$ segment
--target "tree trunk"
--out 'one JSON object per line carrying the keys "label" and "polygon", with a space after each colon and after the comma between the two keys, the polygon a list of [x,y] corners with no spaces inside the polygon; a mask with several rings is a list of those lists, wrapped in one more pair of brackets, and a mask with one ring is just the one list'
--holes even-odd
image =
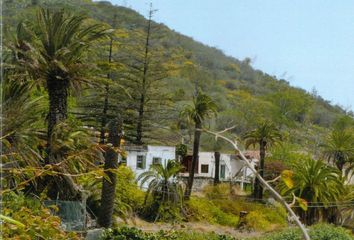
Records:
{"label": "tree trunk", "polygon": [[[100,139],[100,144],[104,144],[105,142],[105,130],[107,122],[107,115],[109,103],[109,85],[108,82],[105,86],[105,93],[104,104],[102,114],[101,124]],[[110,43],[109,54],[108,58],[108,62],[111,63],[112,61],[112,52],[113,42],[113,38],[111,38]],[[108,79],[111,79],[111,73],[108,73],[107,76]]]}
{"label": "tree trunk", "polygon": [[[105,178],[103,178],[103,182],[101,196],[101,201],[100,214],[98,220],[99,225],[102,227],[109,228],[112,224],[112,217],[114,209],[114,204],[116,185],[116,173],[114,172],[118,167],[118,153],[113,149],[120,146],[120,142],[121,136],[120,132],[122,127],[118,125],[116,121],[111,121],[109,128],[109,133],[108,142],[111,143],[114,148],[110,147],[105,154],[105,162],[104,167],[105,173],[108,177],[109,181]],[[114,170],[112,171],[106,171],[108,170]]]}
{"label": "tree trunk", "polygon": [[[47,131],[47,146],[46,148],[47,156],[44,163],[48,164],[55,164],[60,162],[64,159],[61,152],[54,152],[52,147],[53,143],[53,136],[54,130],[57,124],[64,122],[67,118],[67,102],[69,86],[69,80],[65,78],[63,79],[58,79],[55,77],[49,76],[47,80],[47,86],[49,98],[48,128]],[[80,190],[71,177],[66,175],[58,175],[54,176],[47,176],[43,179],[44,183],[47,187],[48,191],[48,195],[51,199],[70,200],[81,200],[81,194]],[[57,170],[64,173],[65,170]]]}
{"label": "tree trunk", "polygon": [[[259,142],[260,148],[260,160],[258,170],[259,174],[263,179],[264,175],[264,170],[265,158],[265,154],[266,142],[262,140]],[[254,198],[261,200],[263,197],[263,188],[258,178],[257,177],[255,181],[254,194]]]}
{"label": "tree trunk", "polygon": [[342,174],[343,171],[343,168],[345,164],[345,158],[341,152],[340,152],[336,154],[335,158],[334,162],[335,160],[335,164]]}
{"label": "tree trunk", "polygon": [[192,163],[191,170],[190,168],[189,175],[184,197],[187,201],[190,197],[193,185],[194,177],[196,166],[198,162],[199,156],[199,150],[201,131],[200,132],[201,126],[201,122],[196,122],[195,127],[196,128],[194,134],[193,152]]}
{"label": "tree trunk", "polygon": [[136,135],[135,144],[140,145],[144,144],[143,143],[142,139],[143,137],[143,128],[144,114],[145,96],[146,95],[142,94],[140,99],[139,108],[137,123],[137,131]]}
{"label": "tree trunk", "polygon": [[144,62],[143,67],[143,74],[141,90],[140,100],[138,112],[137,127],[136,137],[135,142],[138,146],[143,144],[143,124],[145,111],[144,110],[145,106],[146,86],[148,72],[149,66],[148,55],[149,57],[150,39],[151,25],[153,10],[151,9],[150,8],[149,17],[147,28],[147,32],[145,46]]}
{"label": "tree trunk", "polygon": [[103,108],[102,113],[101,123],[100,138],[99,142],[100,144],[104,144],[105,143],[106,123],[107,125],[107,115],[109,100],[108,101],[109,93],[109,86],[110,85],[106,84],[105,89],[105,95]]}
{"label": "tree trunk", "polygon": [[220,152],[216,152],[218,151],[214,152],[215,162],[215,169],[214,184],[215,185],[219,184],[220,182],[219,175],[220,171],[219,167],[220,169]]}
{"label": "tree trunk", "polygon": [[65,79],[60,80],[53,77],[54,78],[49,77],[47,81],[47,86],[49,98],[48,126],[47,133],[47,155],[48,153],[47,163],[55,163],[56,158],[52,155],[54,154],[52,147],[52,135],[54,131],[55,126],[59,123],[65,121],[67,118],[67,100],[68,96],[69,80]]}

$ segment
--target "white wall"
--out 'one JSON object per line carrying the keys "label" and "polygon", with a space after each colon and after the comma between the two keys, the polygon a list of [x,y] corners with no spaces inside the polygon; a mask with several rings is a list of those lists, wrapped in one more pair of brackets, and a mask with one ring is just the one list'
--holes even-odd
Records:
{"label": "white wall", "polygon": [[[200,152],[199,155],[198,174],[195,174],[195,176],[207,177],[214,178],[215,174],[215,157],[214,152]],[[219,171],[221,171],[221,165],[225,165],[225,177],[226,178],[222,179],[220,173],[219,175],[221,180],[226,180],[230,178],[232,169],[231,168],[231,155],[229,154],[221,154],[220,157],[220,164]],[[208,170],[209,169],[208,173],[202,173],[201,170],[202,165],[207,165],[209,166]]]}
{"label": "white wall", "polygon": [[[162,162],[160,163],[165,164],[168,160],[172,160],[175,159],[175,147],[163,146],[154,146],[148,145],[147,150],[143,151],[138,151],[134,150],[130,151],[127,151],[127,166],[129,166],[133,171],[136,175],[137,178],[141,173],[142,173],[149,170],[149,169],[153,162],[153,158],[161,158]],[[140,155],[145,156],[145,168],[141,169],[142,168],[137,168],[137,156]],[[147,187],[146,183],[143,187]]]}

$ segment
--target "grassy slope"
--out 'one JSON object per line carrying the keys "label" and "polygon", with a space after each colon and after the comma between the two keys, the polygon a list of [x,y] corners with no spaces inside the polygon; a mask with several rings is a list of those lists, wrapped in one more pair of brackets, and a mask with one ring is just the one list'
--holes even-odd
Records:
{"label": "grassy slope", "polygon": [[[297,94],[302,98],[306,97],[312,101],[313,105],[305,115],[305,120],[298,121],[293,119],[284,129],[291,130],[291,141],[303,146],[315,146],[326,130],[337,117],[345,113],[339,106],[333,106],[319,96],[313,96],[300,89],[291,87],[287,81],[273,77],[261,71],[253,69],[248,60],[241,61],[225,55],[219,50],[195,41],[191,38],[171,30],[160,23],[161,30],[166,36],[161,43],[166,49],[177,47],[181,48],[186,56],[190,55],[191,59],[199,65],[198,76],[201,88],[216,100],[220,109],[219,119],[217,123],[212,123],[220,129],[229,125],[229,118],[241,125],[235,132],[240,133],[246,130],[247,120],[243,120],[243,109],[249,110],[253,107],[237,100],[241,93],[250,95],[250,101],[256,106],[261,106],[258,111],[267,117],[276,107],[270,95],[275,93],[289,90],[291,98]],[[119,26],[128,29],[144,27],[146,22],[145,18],[131,9],[112,5],[108,2],[94,3],[88,0],[38,0],[41,5],[69,8],[77,12],[85,12],[95,19],[107,23],[111,23],[114,14],[117,14]],[[35,12],[35,7],[31,6],[31,0],[13,1],[7,0],[4,5],[4,20],[5,28],[13,28],[19,20],[25,18],[29,19]],[[183,91],[186,100],[191,98],[193,83],[191,77],[179,77],[168,80],[174,83],[169,85],[168,91],[174,92],[178,90]],[[210,145],[204,139],[203,149],[211,149]],[[262,106],[269,106],[270,113]]]}

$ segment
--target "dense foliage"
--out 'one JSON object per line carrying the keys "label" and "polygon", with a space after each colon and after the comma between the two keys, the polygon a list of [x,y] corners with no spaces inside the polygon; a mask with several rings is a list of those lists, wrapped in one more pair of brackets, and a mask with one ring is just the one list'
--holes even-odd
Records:
{"label": "dense foliage", "polygon": [[[244,148],[259,145],[261,176],[267,160],[273,160],[273,167],[269,163],[272,179],[286,168],[289,176],[288,183],[281,182],[278,186],[286,197],[301,197],[309,208],[297,211],[310,225],[320,219],[327,220],[340,216],[343,225],[353,214],[350,208],[354,199],[352,188],[345,185],[350,179],[353,162],[354,127],[353,114],[331,104],[315,94],[290,86],[288,82],[252,68],[250,58],[242,61],[224,55],[220,50],[206,46],[153,21],[152,9],[148,20],[131,9],[112,5],[108,2],[94,2],[90,0],[5,0],[3,18],[5,29],[3,54],[4,58],[4,71],[2,82],[2,134],[1,139],[2,179],[5,222],[5,236],[9,238],[40,239],[76,239],[76,235],[63,232],[54,206],[51,212],[35,199],[86,200],[94,218],[109,201],[109,221],[112,213],[125,219],[138,213],[147,219],[200,221],[234,227],[265,231],[286,226],[286,215],[283,208],[273,204],[269,206],[240,200],[222,184],[204,191],[205,197],[192,197],[182,206],[182,189],[174,178],[182,168],[172,160],[165,165],[155,165],[141,176],[142,183],[150,181],[147,193],[139,189],[132,170],[123,166],[118,167],[117,156],[125,157],[121,141],[141,145],[159,143],[178,145],[177,153],[183,157],[193,148],[192,173],[198,161],[199,145],[204,150],[223,151],[229,149],[226,144],[221,145],[201,135],[200,128],[205,127],[219,130],[234,125],[230,133],[245,137]],[[106,239],[189,239],[230,239],[214,234],[173,232],[145,233],[137,229],[121,228],[106,232]],[[311,234],[319,239],[346,239],[346,232],[324,225],[312,228]],[[185,196],[190,197],[194,175],[190,174]],[[316,203],[330,211],[312,210],[311,203]],[[296,239],[298,233],[294,231],[278,235]],[[257,185],[257,198],[262,198],[262,188]],[[274,142],[282,142],[281,146],[270,148]],[[246,216],[241,219],[240,212],[247,212]],[[349,204],[336,207],[341,201]],[[341,172],[345,172],[347,179],[342,178]],[[104,195],[108,200],[101,205]],[[103,170],[103,158],[106,164]]]}
{"label": "dense foliage", "polygon": [[146,240],[185,240],[189,239],[202,240],[206,239],[211,240],[233,240],[234,238],[230,236],[223,235],[219,235],[214,233],[201,233],[195,232],[173,231],[159,231],[155,233],[146,233],[136,228],[122,227],[115,229],[111,230],[107,230],[104,234],[101,239],[104,240],[119,240],[123,239]]}
{"label": "dense foliage", "polygon": [[[350,240],[354,239],[352,235],[346,230],[342,228],[335,227],[331,225],[321,224],[313,226],[310,230],[310,235],[311,239],[316,240]],[[262,239],[267,240],[300,240],[303,238],[298,230],[293,229],[291,230],[286,230],[279,233],[271,234],[269,236],[262,238],[264,237],[258,239],[260,240]]]}
{"label": "dense foliage", "polygon": [[[187,231],[161,231],[154,233],[146,233],[136,228],[121,227],[121,228],[111,230],[107,230],[104,234],[101,239],[104,240],[132,239],[143,240],[187,240],[191,239],[202,240],[206,239],[211,240],[237,240],[240,238],[235,238],[231,236],[225,235],[220,235],[213,233],[203,233]],[[310,228],[310,233],[311,239],[316,240],[352,240],[353,236],[346,230],[342,228],[335,227],[331,225],[320,224],[314,226]],[[298,230],[293,229],[285,230],[277,233],[273,233],[257,238],[251,238],[257,240],[300,240],[302,239],[301,235]]]}
{"label": "dense foliage", "polygon": [[22,195],[19,195],[12,193],[3,194],[2,199],[3,203],[2,210],[2,214],[15,220],[21,223],[22,225],[12,223],[12,222],[3,221],[2,226],[2,239],[20,239],[29,240],[36,239],[40,240],[55,239],[81,239],[74,233],[66,233],[61,227],[61,222],[59,217],[53,216],[51,212],[57,210],[54,205],[52,209],[44,207],[38,199],[27,198]]}

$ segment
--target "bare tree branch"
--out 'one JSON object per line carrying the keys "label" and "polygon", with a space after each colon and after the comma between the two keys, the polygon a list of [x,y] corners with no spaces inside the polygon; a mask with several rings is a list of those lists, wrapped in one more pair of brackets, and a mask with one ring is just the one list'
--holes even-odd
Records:
{"label": "bare tree branch", "polygon": [[263,186],[269,190],[274,196],[286,209],[291,216],[295,221],[297,225],[301,230],[303,234],[304,239],[306,240],[310,240],[310,237],[305,226],[300,222],[299,218],[291,208],[290,206],[280,194],[264,179],[260,176],[256,169],[255,169],[251,163],[244,155],[240,150],[237,144],[237,141],[234,141],[222,135],[221,133],[224,133],[229,130],[233,128],[234,127],[231,127],[219,132],[215,132],[205,129],[198,129],[199,131],[203,131],[208,133],[214,135],[216,139],[220,138],[230,143],[241,157],[242,159],[255,175],[259,180]]}

